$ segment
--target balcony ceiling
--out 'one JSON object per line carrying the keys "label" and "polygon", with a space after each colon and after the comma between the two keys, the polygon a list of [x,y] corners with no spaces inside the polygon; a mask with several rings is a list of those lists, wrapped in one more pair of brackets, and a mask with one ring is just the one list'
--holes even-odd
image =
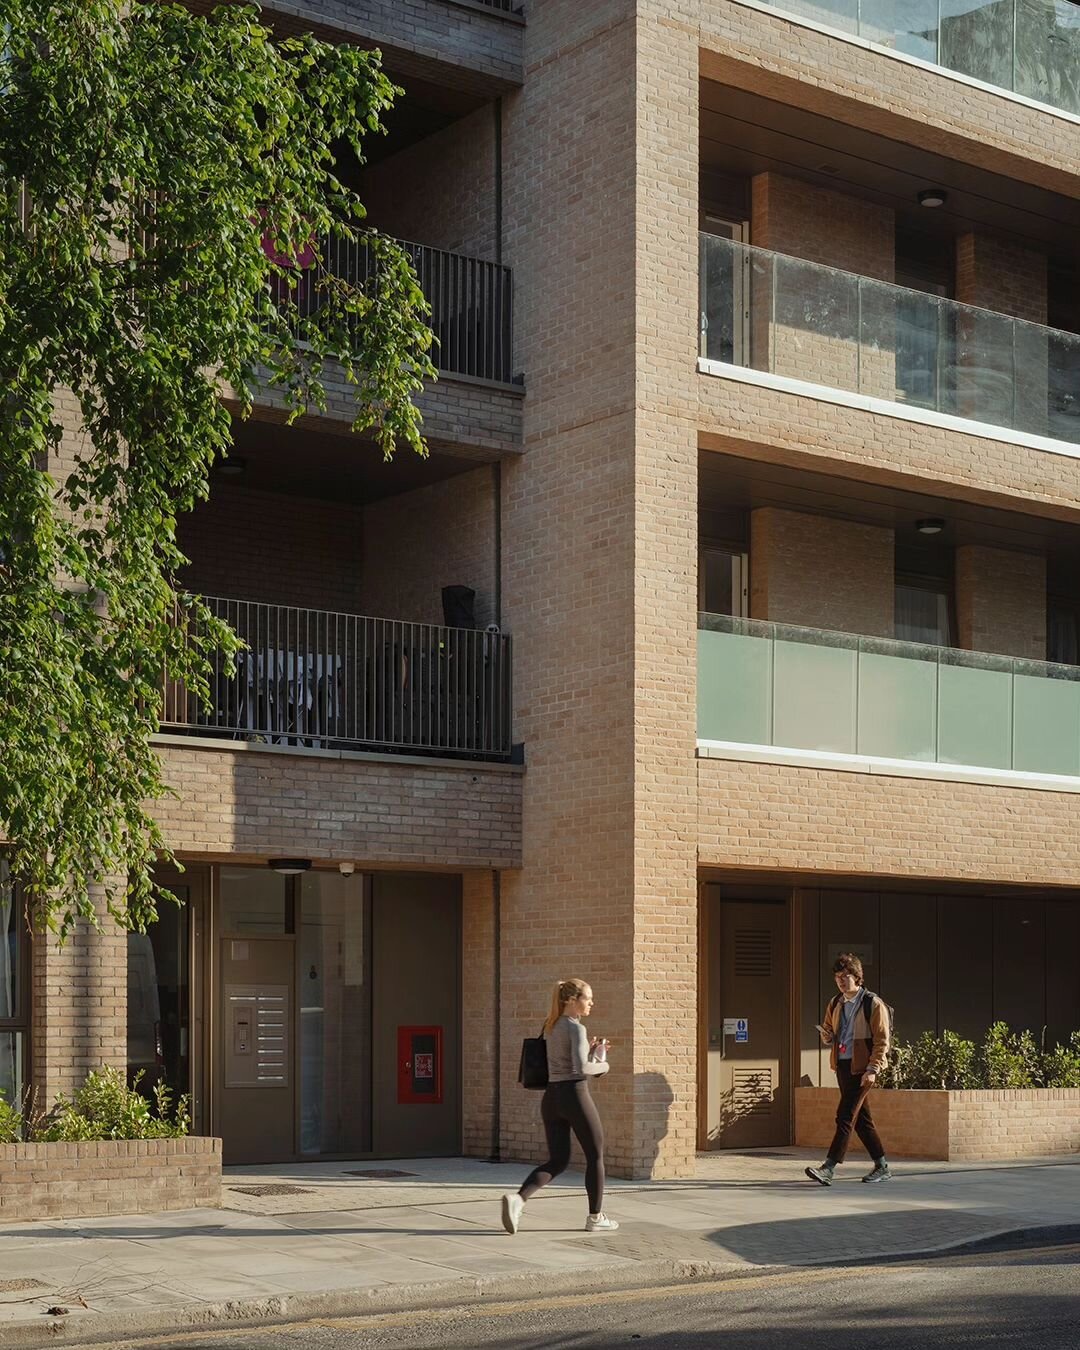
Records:
{"label": "balcony ceiling", "polygon": [[[898,548],[917,550],[922,556],[949,555],[956,545],[974,543],[1020,551],[1047,553],[1054,578],[1072,579],[1067,589],[1071,592],[1080,573],[1080,527],[1049,518],[997,510],[965,502],[891,488],[708,451],[699,452],[699,503],[703,532],[736,539],[735,529],[746,528],[746,514],[753,509],[769,506],[894,528]],[[917,519],[940,516],[947,523],[941,536],[921,536],[914,527]]]}
{"label": "balcony ceiling", "polygon": [[[974,229],[991,230],[1042,243],[1056,255],[1073,258],[1080,225],[1080,202],[882,136],[713,81],[703,80],[701,84],[701,159],[703,191],[707,193],[709,173],[748,177],[767,171],[787,174],[896,209],[899,219],[927,231],[956,236]],[[949,195],[946,207],[930,211],[917,205],[917,191],[928,186],[946,187]]]}
{"label": "balcony ceiling", "polygon": [[245,422],[234,420],[234,462],[243,460],[243,473],[221,477],[220,467],[214,474],[215,481],[226,481],[240,488],[357,505],[373,502],[443,480],[477,467],[477,463],[431,452],[425,460],[406,448],[399,449],[388,464],[377,447],[357,434],[332,435],[297,424],[290,427],[253,418]]}

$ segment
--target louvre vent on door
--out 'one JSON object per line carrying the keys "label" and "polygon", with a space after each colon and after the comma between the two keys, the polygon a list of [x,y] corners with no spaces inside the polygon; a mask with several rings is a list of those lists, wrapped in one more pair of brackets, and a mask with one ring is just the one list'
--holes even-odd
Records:
{"label": "louvre vent on door", "polygon": [[762,1114],[768,1114],[771,1109],[774,1087],[771,1068],[750,1069],[735,1069],[733,1077],[733,1102],[736,1114],[740,1116]]}
{"label": "louvre vent on door", "polygon": [[773,960],[772,945],[772,935],[769,929],[737,929],[735,933],[734,950],[734,973],[735,977],[764,978],[771,977]]}

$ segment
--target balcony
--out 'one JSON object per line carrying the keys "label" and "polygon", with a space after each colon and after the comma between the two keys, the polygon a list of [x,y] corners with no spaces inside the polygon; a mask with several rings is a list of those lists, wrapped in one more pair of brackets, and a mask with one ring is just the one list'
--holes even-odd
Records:
{"label": "balcony", "polygon": [[860,396],[867,406],[928,421],[939,415],[963,420],[962,430],[973,431],[973,423],[1072,444],[1080,443],[1080,336],[705,233],[700,238],[701,315],[700,354],[708,371],[720,374],[754,371],[811,386],[810,392],[825,387]]}
{"label": "balcony", "polygon": [[699,616],[698,681],[698,740],[963,767],[1080,777],[1080,668],[1048,663],[716,615]]}
{"label": "balcony", "polygon": [[364,750],[503,760],[511,753],[511,649],[508,635],[218,598],[205,599],[214,614],[228,623],[247,646],[233,659],[220,658],[212,676],[210,707],[203,707],[186,688],[165,676],[162,729],[230,740],[329,750]]}
{"label": "balcony", "polygon": [[[421,288],[431,308],[429,322],[437,340],[431,352],[433,362],[441,373],[501,384],[513,384],[512,345],[512,269],[494,263],[425,246],[399,241],[410,257]],[[363,286],[376,276],[376,263],[365,243],[334,239],[322,247],[322,265],[333,275],[342,277],[355,286]],[[295,291],[282,290],[283,301],[294,303],[301,314],[311,314],[318,309],[319,293],[305,272],[300,270]]]}
{"label": "balcony", "polygon": [[1080,6],[1068,0],[821,0],[785,0],[774,8],[861,38],[887,50],[932,64],[1046,105],[1080,116]]}

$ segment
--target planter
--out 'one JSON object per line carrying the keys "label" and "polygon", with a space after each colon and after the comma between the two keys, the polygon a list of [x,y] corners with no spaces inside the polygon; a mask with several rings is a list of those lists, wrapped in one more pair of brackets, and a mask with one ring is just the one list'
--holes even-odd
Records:
{"label": "planter", "polygon": [[[961,1091],[883,1089],[874,1091],[871,1098],[874,1117],[889,1156],[949,1160],[989,1160],[1080,1153],[1080,1089],[967,1090]],[[836,1088],[795,1088],[796,1145],[825,1149],[831,1140],[838,1097]]]}
{"label": "planter", "polygon": [[0,1222],[55,1218],[146,1213],[219,1205],[221,1193],[221,1139],[193,1136],[177,1139],[11,1144],[0,1145]]}

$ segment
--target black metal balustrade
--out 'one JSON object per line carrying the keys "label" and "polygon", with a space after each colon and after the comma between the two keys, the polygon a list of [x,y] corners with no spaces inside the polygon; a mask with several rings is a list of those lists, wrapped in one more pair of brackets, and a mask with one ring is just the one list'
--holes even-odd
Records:
{"label": "black metal balustrade", "polygon": [[[512,383],[512,269],[488,261],[404,241],[398,241],[410,256],[420,286],[431,308],[428,320],[436,339],[430,355],[439,371],[502,383]],[[360,287],[372,277],[378,263],[365,243],[334,239],[323,245],[321,263],[332,274]],[[319,285],[300,268],[295,289],[282,291],[283,296],[290,296],[300,313],[312,313],[319,307]]]}
{"label": "black metal balustrade", "polygon": [[162,726],[216,737],[330,749],[373,749],[505,759],[511,751],[511,638],[494,633],[209,597],[205,601],[215,615],[228,623],[247,646],[233,658],[219,658],[212,677],[210,706],[203,707],[189,690],[165,676]]}

